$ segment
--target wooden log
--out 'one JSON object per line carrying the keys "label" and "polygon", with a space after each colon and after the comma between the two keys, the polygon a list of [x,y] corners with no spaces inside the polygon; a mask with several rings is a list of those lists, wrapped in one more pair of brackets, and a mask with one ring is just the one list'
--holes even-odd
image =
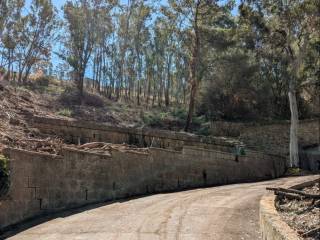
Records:
{"label": "wooden log", "polygon": [[279,191],[275,191],[275,195],[276,195],[287,198],[287,199],[294,200],[302,200],[303,197],[299,195],[291,193],[283,192]]}
{"label": "wooden log", "polygon": [[320,199],[320,195],[316,194],[311,194],[301,191],[293,189],[279,188],[266,188],[267,190],[274,191],[278,191],[282,192],[291,193],[295,194],[300,195],[306,198],[316,199]]}
{"label": "wooden log", "polygon": [[104,146],[106,144],[102,142],[90,142],[92,143],[87,143],[80,146],[78,148],[82,149],[89,148],[89,149],[96,148],[100,148]]}
{"label": "wooden log", "polygon": [[312,237],[316,235],[316,234],[320,234],[320,226],[317,227],[306,232],[300,235],[305,238],[308,237]]}

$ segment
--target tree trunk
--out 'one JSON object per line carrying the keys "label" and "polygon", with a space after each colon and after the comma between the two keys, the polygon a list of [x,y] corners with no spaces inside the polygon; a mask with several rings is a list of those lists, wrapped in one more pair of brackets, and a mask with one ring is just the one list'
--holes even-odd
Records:
{"label": "tree trunk", "polygon": [[295,92],[293,80],[291,80],[290,83],[290,87],[288,95],[289,95],[289,100],[291,115],[290,139],[290,156],[289,167],[299,167],[299,162],[298,141],[298,109],[296,97],[296,92]]}
{"label": "tree trunk", "polygon": [[195,103],[195,99],[198,86],[198,82],[199,80],[197,74],[197,70],[199,58],[200,38],[199,34],[198,23],[198,15],[199,11],[200,1],[198,0],[196,5],[194,21],[194,36],[195,36],[193,49],[192,52],[192,57],[190,63],[190,71],[191,81],[190,98],[188,115],[186,121],[185,129],[186,133],[189,129],[192,119],[194,111]]}
{"label": "tree trunk", "polygon": [[165,97],[165,103],[166,107],[168,107],[170,103],[170,96],[169,91],[170,93],[171,75],[170,71],[171,69],[170,70],[171,62],[171,57],[170,55],[167,63],[167,83]]}
{"label": "tree trunk", "polygon": [[77,75],[76,82],[77,80],[77,86],[79,93],[79,104],[82,104],[83,96],[83,91],[84,75],[84,70],[81,70],[76,73]]}
{"label": "tree trunk", "polygon": [[195,100],[196,91],[197,87],[195,82],[196,81],[192,80],[190,96],[189,108],[186,122],[185,129],[183,129],[187,132],[189,130],[192,119],[193,113],[194,112]]}

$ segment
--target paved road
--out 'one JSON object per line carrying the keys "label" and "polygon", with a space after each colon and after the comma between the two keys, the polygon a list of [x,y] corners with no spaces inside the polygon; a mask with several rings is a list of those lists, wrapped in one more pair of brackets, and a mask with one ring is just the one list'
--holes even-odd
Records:
{"label": "paved road", "polygon": [[126,201],[106,204],[83,209],[77,213],[65,214],[16,234],[8,239],[15,240],[39,240],[71,240],[75,239],[80,240],[192,240],[256,240],[261,239],[259,231],[259,201],[262,195],[266,193],[266,186],[278,186],[284,184],[292,184],[307,181],[311,177],[300,177],[298,178],[286,178],[263,182],[231,185],[173,193],[149,196]]}

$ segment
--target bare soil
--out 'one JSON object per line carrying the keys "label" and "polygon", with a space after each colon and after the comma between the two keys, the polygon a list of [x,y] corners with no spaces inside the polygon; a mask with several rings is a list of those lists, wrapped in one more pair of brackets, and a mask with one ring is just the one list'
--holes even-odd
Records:
{"label": "bare soil", "polygon": [[[74,104],[73,93],[65,90],[71,88],[71,86],[63,86],[59,83],[53,82],[44,90],[40,90],[34,87],[18,87],[0,82],[0,154],[5,147],[12,147],[53,154],[59,154],[60,150],[63,145],[63,141],[55,136],[45,135],[41,133],[30,125],[30,118],[35,115],[67,119],[75,119],[110,124],[114,126],[133,127],[141,127],[146,125],[146,117],[157,115],[162,115],[163,108],[148,110],[147,106],[137,106],[129,102],[113,101],[107,98],[94,93],[85,93],[84,101],[81,105]],[[176,130],[183,127],[171,116],[166,116],[162,119],[156,120],[150,123],[153,127],[157,128],[153,123],[161,122],[158,128]],[[114,147],[121,150],[131,148],[135,151],[134,146],[116,146]],[[92,149],[89,151],[101,152],[101,149]],[[177,126],[173,129],[172,127]]]}
{"label": "bare soil", "polygon": [[[320,204],[319,200],[311,199],[306,198],[301,200],[293,199],[282,198],[278,199],[277,208],[281,216],[284,220],[290,226],[297,231],[302,239],[313,240],[320,240],[320,233],[319,229],[320,225]],[[320,195],[320,183],[315,183],[313,186],[302,189],[303,192],[311,194],[315,194]],[[309,231],[317,229],[319,230],[312,234],[305,234],[308,233],[312,233]],[[308,235],[310,236],[303,236]]]}
{"label": "bare soil", "polygon": [[14,88],[10,86],[0,88],[0,153],[5,146],[16,147],[22,147],[26,149],[35,149],[40,148],[40,144],[36,144],[30,139],[47,139],[51,142],[55,140],[49,140],[47,136],[40,134],[37,129],[32,128],[28,124],[28,119],[33,115],[40,115],[53,116],[50,105],[48,99],[44,99],[39,95],[27,90],[18,88]]}

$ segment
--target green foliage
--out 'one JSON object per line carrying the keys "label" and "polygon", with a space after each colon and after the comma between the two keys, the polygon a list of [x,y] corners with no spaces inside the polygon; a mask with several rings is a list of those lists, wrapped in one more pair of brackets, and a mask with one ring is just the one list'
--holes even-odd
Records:
{"label": "green foliage", "polygon": [[[100,108],[105,104],[101,96],[106,96],[111,100],[124,101],[131,104],[152,107],[152,113],[143,114],[142,119],[146,125],[171,129],[179,128],[181,124],[192,121],[190,128],[204,134],[209,134],[208,127],[204,125],[208,119],[223,119],[235,121],[270,119],[290,119],[290,110],[288,98],[289,83],[294,80],[300,118],[304,118],[311,115],[318,97],[319,88],[303,83],[319,81],[320,48],[319,33],[318,0],[290,1],[290,7],[283,6],[284,1],[248,0],[238,1],[170,0],[164,5],[154,1],[137,0],[126,3],[110,0],[103,1],[87,0],[66,1],[63,7],[62,31],[57,31],[56,11],[49,0],[33,0],[26,9],[26,1],[16,0],[5,0],[0,6],[0,62],[6,64],[6,68],[21,70],[23,74],[31,73],[34,68],[49,68],[50,54],[56,43],[61,47],[57,54],[63,61],[66,67],[60,71],[62,78],[70,77],[77,85],[65,90],[46,76],[38,79],[27,88],[34,90],[56,94],[61,94],[60,101],[68,109],[73,109],[73,105],[84,104]],[[231,13],[234,7],[239,7],[239,15],[235,16]],[[18,76],[16,83],[20,85],[25,81]],[[62,35],[59,39],[55,37],[58,32]],[[167,110],[159,110],[163,105]],[[88,94],[92,91],[100,94]],[[190,111],[185,111],[189,104]]]}
{"label": "green foliage", "polygon": [[141,117],[143,121],[147,126],[154,127],[162,128],[170,130],[177,130],[181,128],[184,124],[185,120],[185,118],[178,118],[182,116],[178,114],[176,114],[176,115],[169,111],[167,112],[157,111],[153,111],[151,112],[143,113],[142,112]]}
{"label": "green foliage", "polygon": [[1,67],[0,68],[0,75],[4,75],[6,71],[5,68]]}
{"label": "green foliage", "polygon": [[293,176],[300,175],[301,171],[301,169],[299,168],[289,168],[286,173],[286,175]]}
{"label": "green foliage", "polygon": [[185,120],[187,116],[187,112],[186,109],[182,108],[174,108],[172,112],[172,115],[178,119],[181,120],[185,121],[183,120]]}
{"label": "green foliage", "polygon": [[200,135],[209,136],[210,134],[210,127],[208,126],[202,126],[199,128],[200,129],[196,131],[196,134]]}
{"label": "green foliage", "polygon": [[4,195],[7,191],[9,187],[9,173],[8,164],[8,160],[4,155],[0,154],[0,196]]}
{"label": "green foliage", "polygon": [[197,126],[201,126],[202,124],[206,123],[206,119],[204,115],[200,115],[202,116],[193,117],[192,122],[193,124]]}
{"label": "green foliage", "polygon": [[64,109],[60,109],[57,113],[57,114],[62,116],[71,117],[73,113],[72,110],[71,110],[67,108],[62,108]]}
{"label": "green foliage", "polygon": [[146,113],[148,114],[143,114],[142,117],[143,122],[148,126],[153,127],[163,127],[163,123],[164,117],[167,115],[164,113],[156,113],[152,114],[150,113]]}
{"label": "green foliage", "polygon": [[35,80],[35,84],[36,84],[43,87],[48,87],[51,80],[51,77],[43,75],[44,76],[41,76],[36,79]]}

